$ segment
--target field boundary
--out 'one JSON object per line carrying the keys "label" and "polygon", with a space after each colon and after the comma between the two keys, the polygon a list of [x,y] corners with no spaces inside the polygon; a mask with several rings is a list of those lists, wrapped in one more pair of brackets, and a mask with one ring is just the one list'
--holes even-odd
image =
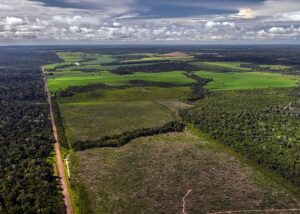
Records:
{"label": "field boundary", "polygon": [[175,120],[167,123],[164,125],[160,127],[148,128],[136,129],[136,130],[110,136],[105,136],[97,140],[91,141],[77,141],[73,143],[72,148],[76,151],[83,151],[87,149],[95,148],[112,147],[117,148],[115,147],[120,147],[127,144],[133,140],[141,137],[152,136],[165,133],[174,132],[182,132],[186,126],[184,123]]}

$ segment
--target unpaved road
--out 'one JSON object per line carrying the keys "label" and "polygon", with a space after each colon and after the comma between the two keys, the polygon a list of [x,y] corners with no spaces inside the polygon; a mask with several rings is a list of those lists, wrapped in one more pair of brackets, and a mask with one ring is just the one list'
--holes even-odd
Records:
{"label": "unpaved road", "polygon": [[186,209],[186,199],[192,191],[193,190],[189,189],[182,199],[183,206],[182,211],[183,214],[187,214]]}
{"label": "unpaved road", "polygon": [[67,185],[66,177],[64,171],[64,167],[63,162],[60,151],[59,146],[59,141],[58,137],[57,130],[54,118],[53,108],[51,99],[51,95],[48,89],[47,79],[46,78],[44,70],[44,67],[42,67],[43,78],[45,83],[45,91],[47,95],[48,104],[49,104],[50,115],[53,132],[54,137],[55,141],[55,145],[56,161],[59,175],[60,179],[61,186],[64,199],[64,201],[66,209],[66,213],[69,214],[73,214],[72,209],[70,196]]}

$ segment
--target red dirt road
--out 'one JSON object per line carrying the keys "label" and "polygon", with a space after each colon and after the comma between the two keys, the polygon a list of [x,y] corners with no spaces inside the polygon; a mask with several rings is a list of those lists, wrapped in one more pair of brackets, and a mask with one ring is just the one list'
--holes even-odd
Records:
{"label": "red dirt road", "polygon": [[59,175],[62,191],[64,197],[64,201],[66,209],[66,213],[68,214],[72,214],[73,213],[72,210],[71,201],[67,185],[66,177],[64,171],[64,167],[63,162],[60,151],[59,146],[59,141],[58,137],[57,130],[55,123],[53,110],[51,98],[51,95],[48,89],[48,86],[44,71],[44,67],[42,67],[43,78],[45,82],[45,91],[47,95],[48,104],[49,104],[50,115],[53,132],[54,137],[55,141],[55,145],[56,161]]}

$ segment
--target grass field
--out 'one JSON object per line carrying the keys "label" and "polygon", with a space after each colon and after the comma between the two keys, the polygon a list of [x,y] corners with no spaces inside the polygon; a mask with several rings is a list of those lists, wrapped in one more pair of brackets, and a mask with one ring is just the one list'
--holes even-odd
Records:
{"label": "grass field", "polygon": [[104,136],[123,133],[123,132],[130,131],[140,128],[148,128],[162,125],[173,119],[172,113],[164,106],[157,101],[178,101],[186,97],[190,90],[188,87],[159,88],[160,87],[139,87],[137,88],[107,90],[98,90],[86,93],[78,94],[74,96],[60,99],[60,105],[62,116],[63,116],[68,133],[69,138],[72,142],[80,140],[94,140]]}
{"label": "grass field", "polygon": [[120,101],[145,101],[174,100],[184,100],[190,92],[192,90],[188,87],[172,87],[168,88],[150,87],[132,87],[134,88],[120,89],[116,89],[106,90],[100,89],[93,91],[85,93],[78,93],[73,96],[60,99],[60,103],[64,104],[71,103],[75,103],[79,105],[83,105],[87,104],[103,102]]}
{"label": "grass field", "polygon": [[275,70],[283,70],[291,68],[291,66],[279,65],[260,65],[260,67],[265,68],[269,68]]}
{"label": "grass field", "polygon": [[86,85],[94,83],[104,83],[108,85],[129,85],[128,81],[133,80],[141,80],[157,82],[162,82],[178,84],[189,84],[195,81],[185,76],[183,71],[178,71],[168,72],[154,73],[150,73],[138,72],[133,74],[123,75],[118,75],[105,71],[97,73],[92,72],[68,71],[64,71],[56,74],[52,76],[48,76],[48,83],[50,91],[57,91],[61,89],[65,89],[70,86],[77,86]]}
{"label": "grass field", "polygon": [[134,130],[140,128],[148,128],[162,125],[172,120],[172,115],[168,111],[157,104],[150,101],[133,101],[121,102],[114,101],[116,102],[105,102],[97,104],[95,103],[91,104],[79,105],[78,104],[60,105],[61,110],[67,129],[69,136],[71,142],[82,140],[93,140],[98,139],[104,136],[108,136]]}
{"label": "grass field", "polygon": [[207,84],[207,89],[214,91],[225,90],[235,90],[248,89],[269,88],[273,88],[290,87],[297,86],[300,79],[299,77],[291,75],[286,75],[269,73],[257,72],[228,72],[224,73],[204,71],[199,71],[195,73],[200,77],[213,79],[213,81]]}
{"label": "grass field", "polygon": [[[98,66],[97,68],[101,67],[101,63],[107,63],[115,61],[115,59],[110,55],[95,54],[79,52],[57,52],[57,55],[65,62],[60,63],[45,65],[45,70],[47,71],[55,69],[59,66],[68,66],[68,67],[61,69],[57,69],[58,71],[69,70],[77,68],[82,68],[93,65]],[[79,61],[80,65],[81,66],[75,66],[74,63]]]}
{"label": "grass field", "polygon": [[193,56],[185,55],[183,54],[181,57],[180,55],[176,56],[169,56],[162,54],[149,54],[144,57],[140,59],[130,60],[125,61],[128,62],[138,62],[155,61],[165,60],[176,61],[187,61],[193,59]]}
{"label": "grass field", "polygon": [[237,158],[215,149],[199,138],[189,132],[183,133],[173,133],[137,139],[123,147],[117,149],[109,148],[99,148],[77,153],[78,162],[75,177],[84,187],[88,203],[84,204],[86,210],[90,210],[90,213],[182,213],[182,198],[191,189],[190,193],[186,199],[186,213],[202,213],[233,210],[283,208],[294,208],[300,206],[298,201],[267,178],[250,167],[241,163]]}
{"label": "grass field", "polygon": [[244,68],[239,66],[244,63],[242,62],[194,62],[190,64],[192,64],[198,66],[199,66],[203,69],[212,70],[229,70],[233,72],[240,71],[250,71],[253,69],[249,68]]}

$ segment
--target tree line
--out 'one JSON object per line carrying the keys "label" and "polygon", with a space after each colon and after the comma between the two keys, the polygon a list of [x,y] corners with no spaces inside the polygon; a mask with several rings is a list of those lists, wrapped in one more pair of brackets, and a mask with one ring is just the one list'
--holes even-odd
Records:
{"label": "tree line", "polygon": [[72,144],[72,148],[76,151],[80,151],[92,148],[99,147],[119,147],[124,145],[137,138],[156,135],[171,132],[181,132],[184,130],[185,126],[182,122],[175,121],[171,121],[160,127],[138,129],[133,131],[123,133],[110,136],[105,136],[98,140],[90,141],[77,141]]}

